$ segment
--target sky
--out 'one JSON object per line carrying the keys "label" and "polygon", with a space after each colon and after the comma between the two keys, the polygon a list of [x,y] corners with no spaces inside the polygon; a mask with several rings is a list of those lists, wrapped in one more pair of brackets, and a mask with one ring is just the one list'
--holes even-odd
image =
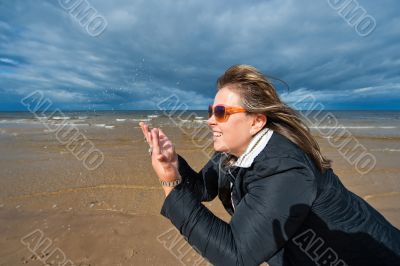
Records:
{"label": "sky", "polygon": [[236,64],[246,64],[254,66],[267,76],[284,80],[289,86],[285,86],[277,80],[273,81],[283,101],[292,106],[298,107],[299,100],[310,98],[325,109],[400,110],[400,17],[398,13],[400,2],[396,0],[377,1],[373,0],[250,0],[246,1],[230,0],[184,0],[165,0],[161,1],[145,0],[59,0],[45,1],[23,0],[0,0],[0,111],[23,111],[27,109],[20,100],[36,90],[51,101],[52,107],[64,110],[122,110],[157,109],[158,104],[172,95],[191,109],[205,110],[208,104],[213,102],[216,91],[215,81],[229,67]]}

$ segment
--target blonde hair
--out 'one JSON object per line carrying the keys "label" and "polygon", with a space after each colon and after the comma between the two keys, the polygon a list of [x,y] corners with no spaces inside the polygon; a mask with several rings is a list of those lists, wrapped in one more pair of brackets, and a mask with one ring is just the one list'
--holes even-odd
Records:
{"label": "blonde hair", "polygon": [[306,124],[302,121],[296,111],[281,101],[273,85],[262,73],[252,66],[244,65],[234,65],[227,70],[223,75],[218,78],[217,83],[217,90],[227,86],[235,91],[241,96],[243,107],[250,113],[258,113],[265,114],[267,118],[267,122],[265,126],[279,133],[294,143],[308,155],[312,159],[316,166],[321,172],[331,167],[331,161],[325,158],[322,154],[319,146],[317,142],[311,134],[309,129]]}

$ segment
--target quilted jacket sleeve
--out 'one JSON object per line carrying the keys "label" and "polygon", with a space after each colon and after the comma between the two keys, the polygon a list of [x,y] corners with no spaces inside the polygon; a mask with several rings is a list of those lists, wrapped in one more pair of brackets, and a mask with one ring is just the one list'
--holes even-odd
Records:
{"label": "quilted jacket sleeve", "polygon": [[245,177],[254,180],[247,185],[248,191],[237,206],[229,224],[217,217],[204,206],[192,192],[186,183],[180,183],[166,198],[161,210],[161,214],[168,218],[186,238],[190,244],[214,265],[258,265],[275,255],[293,235],[308,215],[312,203],[316,195],[316,188],[314,175],[308,166],[299,161],[288,158],[274,158],[267,161],[254,176]]}
{"label": "quilted jacket sleeve", "polygon": [[214,199],[217,195],[218,191],[218,165],[221,153],[214,153],[214,154],[204,167],[198,172],[194,171],[185,160],[185,159],[178,154],[178,162],[179,172],[181,175],[185,184],[186,188],[201,201],[210,201]]}

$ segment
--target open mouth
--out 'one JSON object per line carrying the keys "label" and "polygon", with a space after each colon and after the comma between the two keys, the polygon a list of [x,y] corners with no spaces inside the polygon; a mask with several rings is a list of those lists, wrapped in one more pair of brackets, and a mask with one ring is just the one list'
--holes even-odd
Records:
{"label": "open mouth", "polygon": [[222,133],[220,132],[215,132],[214,130],[213,135],[215,137],[221,137],[222,135]]}

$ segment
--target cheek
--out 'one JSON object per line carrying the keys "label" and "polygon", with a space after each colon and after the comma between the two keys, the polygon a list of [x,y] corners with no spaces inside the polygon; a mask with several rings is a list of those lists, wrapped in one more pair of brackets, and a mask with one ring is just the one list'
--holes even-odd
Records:
{"label": "cheek", "polygon": [[235,121],[231,121],[233,122],[229,126],[224,129],[223,139],[227,146],[231,148],[235,148],[242,145],[243,142],[248,138],[249,132],[248,128],[245,126],[247,125],[242,122],[244,121],[237,121],[235,124]]}

